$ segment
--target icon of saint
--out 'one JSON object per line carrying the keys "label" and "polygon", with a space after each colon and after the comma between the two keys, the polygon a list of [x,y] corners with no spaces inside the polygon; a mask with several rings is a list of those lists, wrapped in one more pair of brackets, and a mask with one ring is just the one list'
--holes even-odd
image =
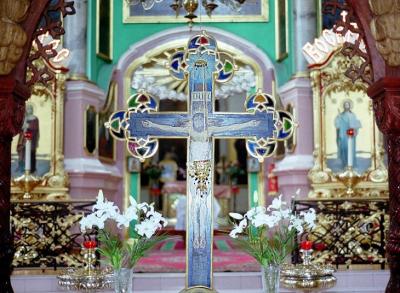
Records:
{"label": "icon of saint", "polygon": [[349,157],[348,148],[348,139],[347,131],[353,128],[354,132],[352,147],[353,158],[354,158],[353,166],[356,167],[356,140],[359,130],[362,126],[360,121],[357,117],[352,111],[352,100],[345,100],[343,104],[343,111],[336,116],[335,121],[336,134],[337,150],[338,148],[337,154],[338,158],[341,163],[341,168],[344,169],[348,166],[348,155]]}
{"label": "icon of saint", "polygon": [[39,136],[39,121],[38,117],[34,115],[33,105],[27,102],[25,116],[23,125],[19,135],[17,147],[18,159],[18,167],[17,172],[23,172],[25,163],[25,150],[26,140],[24,136],[24,133],[30,132],[32,136],[31,149],[31,173],[36,173],[36,153],[38,146],[40,134]]}

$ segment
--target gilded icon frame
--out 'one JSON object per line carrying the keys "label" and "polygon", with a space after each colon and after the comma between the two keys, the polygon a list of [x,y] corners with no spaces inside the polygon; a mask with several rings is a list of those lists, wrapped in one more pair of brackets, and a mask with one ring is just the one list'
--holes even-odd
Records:
{"label": "gilded icon frame", "polygon": [[[116,141],[114,137],[109,133],[104,124],[104,123],[108,121],[109,117],[112,113],[116,111],[118,98],[117,91],[117,84],[113,81],[109,84],[109,89],[104,107],[99,111],[98,116],[97,141],[97,147],[99,160],[105,163],[113,164],[116,160]],[[107,147],[112,149],[108,151]]]}
{"label": "gilded icon frame", "polygon": [[[46,87],[39,84],[34,84],[32,91],[32,95],[47,95],[52,102],[51,109],[51,137],[50,145],[51,151],[49,155],[50,157],[50,166],[49,171],[42,176],[38,177],[40,184],[35,187],[30,193],[31,199],[44,200],[62,200],[69,199],[68,191],[69,179],[68,175],[65,171],[64,166],[64,100],[65,90],[66,74],[62,73],[57,73],[55,79]],[[11,196],[12,200],[18,200],[22,198],[24,194],[23,190],[16,180],[18,178],[11,178]]]}
{"label": "gilded icon frame", "polygon": [[276,59],[278,62],[283,60],[288,57],[289,51],[289,5],[288,0],[276,0],[275,3],[275,49]]}
{"label": "gilded icon frame", "polygon": [[[112,62],[113,58],[113,16],[114,8],[113,10],[114,1],[110,0],[97,0],[96,3],[96,55],[102,59],[108,62]],[[102,23],[106,23],[106,25],[99,25]],[[105,7],[106,4],[109,7]]]}
{"label": "gilded icon frame", "polygon": [[[297,129],[295,129],[292,136],[288,139],[284,141],[285,145],[285,148],[288,153],[294,153],[295,150],[297,145]],[[286,111],[291,114],[294,120],[295,122],[297,118],[296,115],[296,109],[294,104],[292,103],[288,103],[285,107],[285,111]]]}
{"label": "gilded icon frame", "polygon": [[[84,138],[83,143],[84,143],[83,147],[85,151],[88,155],[93,156],[95,155],[98,147],[98,114],[95,106],[91,105],[87,105],[86,109],[84,113]],[[93,140],[94,146],[92,151],[89,150],[90,146],[88,146],[88,143],[90,143],[89,139],[89,123],[92,123],[94,128],[92,134],[93,137],[91,139]],[[94,121],[92,121],[93,117],[92,116],[94,112]]]}
{"label": "gilded icon frame", "polygon": [[341,173],[333,172],[328,165],[326,115],[327,111],[332,111],[332,109],[327,109],[327,104],[326,97],[334,90],[345,93],[350,93],[358,91],[365,92],[365,103],[369,103],[368,110],[372,120],[370,124],[364,125],[370,131],[369,135],[371,139],[370,144],[370,167],[361,174],[362,179],[356,187],[359,192],[356,194],[368,197],[386,197],[388,194],[388,174],[384,159],[384,144],[383,137],[380,133],[376,125],[372,107],[372,102],[366,94],[368,84],[360,80],[353,81],[344,75],[351,63],[358,64],[364,60],[359,56],[355,56],[351,59],[345,56],[341,52],[343,44],[334,50],[321,64],[312,64],[310,74],[313,93],[314,123],[314,165],[308,174],[312,188],[308,197],[319,198],[328,198],[341,197],[345,196],[345,186],[338,181],[338,177]]}

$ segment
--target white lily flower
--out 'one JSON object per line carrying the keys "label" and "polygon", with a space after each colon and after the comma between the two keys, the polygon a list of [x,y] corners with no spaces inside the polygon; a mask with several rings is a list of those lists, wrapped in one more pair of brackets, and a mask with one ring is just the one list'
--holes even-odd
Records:
{"label": "white lily flower", "polygon": [[264,225],[269,226],[267,227],[272,228],[274,227],[279,223],[280,219],[280,218],[273,215],[265,215],[262,220]]}
{"label": "white lily flower", "polygon": [[138,204],[137,208],[139,209],[137,210],[141,210],[145,213],[147,213],[147,212],[149,209],[149,204],[145,202]]}
{"label": "white lily flower", "polygon": [[245,215],[248,219],[251,219],[255,217],[256,215],[265,213],[266,211],[265,207],[260,206],[256,206],[258,207],[255,207],[248,211]]}
{"label": "white lily flower", "polygon": [[260,213],[256,215],[251,219],[252,226],[253,224],[255,227],[259,227],[266,224],[267,218],[266,220],[267,215],[262,213]]}
{"label": "white lily flower", "polygon": [[304,220],[305,222],[311,229],[315,227],[316,214],[315,209],[312,208],[306,212],[301,212],[300,215],[304,217]]}
{"label": "white lily flower", "polygon": [[146,213],[146,217],[151,217],[155,212],[154,207],[154,203],[151,204],[146,207],[148,208]]}
{"label": "white lily flower", "polygon": [[283,210],[272,211],[271,213],[272,215],[277,218],[278,221],[282,220],[289,219],[292,213],[293,212],[289,209],[285,209]]}
{"label": "white lily flower", "polygon": [[157,225],[155,225],[155,223],[149,219],[145,219],[145,220],[135,226],[135,229],[140,236],[144,236],[149,239],[153,236],[157,229]]}
{"label": "white lily flower", "polygon": [[100,189],[98,194],[96,203],[92,208],[97,217],[102,217],[106,214],[108,218],[115,218],[116,215],[119,214],[119,207],[115,206],[113,202],[110,202],[105,199],[104,198],[103,191]]}
{"label": "white lily flower", "polygon": [[117,216],[116,214],[115,220],[117,223],[117,227],[120,228],[122,227],[120,226],[123,226],[127,228],[129,228],[130,223],[132,219],[129,218],[125,216],[125,213],[124,215],[118,214]]}
{"label": "white lily flower", "polygon": [[163,217],[162,217],[161,213],[154,211],[153,214],[150,215],[149,219],[159,228],[165,227],[167,226],[167,222],[165,218]]}
{"label": "white lily flower", "polygon": [[243,218],[244,217],[240,214],[238,213],[234,213],[233,212],[229,213],[229,216],[233,218],[234,219],[238,220],[242,220]]}
{"label": "white lily flower", "polygon": [[92,226],[96,226],[100,229],[104,229],[105,224],[104,224],[107,219],[108,219],[108,215],[105,214],[100,217],[99,217],[94,213],[93,213],[81,219],[80,223],[81,229],[81,231],[85,231],[87,229],[91,229],[94,227]]}
{"label": "white lily flower", "polygon": [[294,228],[298,233],[302,233],[304,230],[303,226],[303,222],[300,218],[296,217],[293,216],[290,220],[289,229],[290,230]]}
{"label": "white lily flower", "polygon": [[273,209],[276,210],[280,210],[284,204],[285,206],[286,204],[286,202],[283,202],[282,199],[282,193],[278,198],[274,198],[271,205],[267,208],[267,211],[269,211]]}
{"label": "white lily flower", "polygon": [[244,218],[241,222],[240,220],[239,227],[241,227],[241,229],[243,229],[247,227],[248,223],[247,224],[247,219]]}
{"label": "white lily flower", "polygon": [[233,230],[229,233],[229,235],[231,238],[235,238],[239,237],[236,235],[239,234],[243,232],[243,230],[240,226],[236,225],[235,225]]}
{"label": "white lily flower", "polygon": [[237,234],[243,233],[243,231],[247,226],[248,225],[247,220],[246,218],[243,218],[238,225],[236,224],[234,225],[234,229],[229,233],[230,237],[235,238],[237,238]]}

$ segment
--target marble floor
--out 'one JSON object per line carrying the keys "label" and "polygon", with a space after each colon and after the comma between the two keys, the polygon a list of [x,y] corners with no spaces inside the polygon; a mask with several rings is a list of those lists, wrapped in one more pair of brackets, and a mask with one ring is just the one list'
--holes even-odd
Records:
{"label": "marble floor", "polygon": [[[362,293],[366,292],[373,293],[383,293],[389,277],[389,272],[384,270],[365,270],[361,271],[340,271],[335,274],[338,280],[337,287],[324,292],[335,292]],[[169,274],[143,274],[134,274],[133,285],[135,293],[178,293],[184,286],[184,274],[173,273]],[[262,287],[261,274],[257,272],[249,273],[214,273],[214,285],[219,293],[262,293]],[[12,282],[15,293],[52,293],[65,291],[58,287],[55,275],[13,275]],[[293,292],[282,288],[280,292],[288,293]]]}

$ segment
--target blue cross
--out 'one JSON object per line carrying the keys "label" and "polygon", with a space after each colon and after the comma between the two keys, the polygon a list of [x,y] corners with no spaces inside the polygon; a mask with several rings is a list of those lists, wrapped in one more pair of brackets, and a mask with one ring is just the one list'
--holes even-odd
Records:
{"label": "blue cross", "polygon": [[186,288],[200,286],[212,288],[212,251],[213,225],[212,221],[213,193],[213,175],[214,165],[213,156],[214,138],[245,138],[248,153],[261,161],[275,152],[278,141],[291,137],[294,128],[292,118],[288,113],[281,111],[276,111],[273,98],[269,95],[259,92],[247,98],[245,102],[246,113],[226,113],[214,112],[215,98],[214,94],[215,82],[228,82],[232,77],[236,67],[232,58],[227,54],[218,51],[216,39],[204,32],[191,38],[185,50],[176,52],[171,58],[169,67],[171,75],[178,79],[188,80],[189,94],[188,100],[189,107],[188,112],[165,113],[157,111],[157,103],[155,98],[143,92],[133,95],[128,101],[128,110],[114,113],[107,124],[112,135],[118,139],[127,141],[128,150],[133,156],[143,160],[154,155],[158,147],[158,138],[184,138],[188,140],[187,212],[189,216],[187,226],[187,277]]}

